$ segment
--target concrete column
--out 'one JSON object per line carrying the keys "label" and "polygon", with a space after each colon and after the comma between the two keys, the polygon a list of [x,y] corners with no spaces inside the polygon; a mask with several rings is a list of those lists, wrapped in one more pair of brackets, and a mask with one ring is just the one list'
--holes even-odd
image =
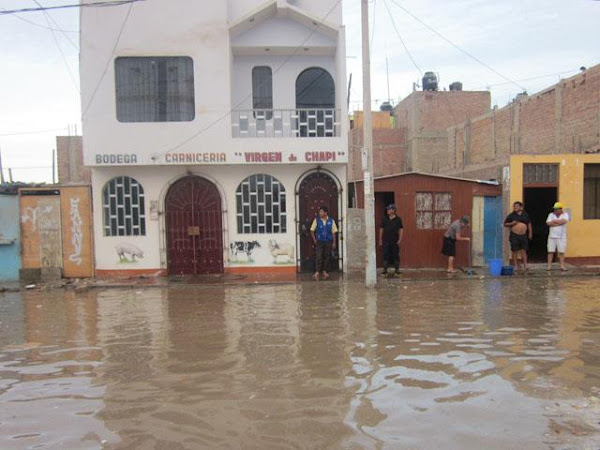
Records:
{"label": "concrete column", "polygon": [[[555,138],[554,153],[557,154],[562,153],[562,129],[563,107],[563,83],[556,84],[555,93]],[[575,147],[571,150],[575,153]]]}

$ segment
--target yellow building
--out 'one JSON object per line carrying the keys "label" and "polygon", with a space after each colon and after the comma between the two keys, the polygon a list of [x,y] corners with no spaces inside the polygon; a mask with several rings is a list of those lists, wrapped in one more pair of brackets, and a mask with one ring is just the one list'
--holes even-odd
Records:
{"label": "yellow building", "polygon": [[522,200],[526,212],[531,216],[534,228],[534,237],[530,251],[530,257],[535,261],[544,261],[546,253],[547,227],[545,223],[554,203],[558,201],[564,204],[571,220],[568,226],[568,241],[566,257],[573,263],[600,263],[600,154],[557,154],[555,155],[524,155],[512,156],[510,160],[510,204]]}

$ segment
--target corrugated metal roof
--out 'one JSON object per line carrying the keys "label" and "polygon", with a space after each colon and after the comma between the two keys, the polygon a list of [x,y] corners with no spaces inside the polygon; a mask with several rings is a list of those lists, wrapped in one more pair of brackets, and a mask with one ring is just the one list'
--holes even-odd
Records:
{"label": "corrugated metal roof", "polygon": [[[374,180],[379,180],[405,176],[414,175],[454,180],[470,182],[489,185],[498,186],[501,184],[497,181],[487,180],[477,180],[457,177],[441,175],[437,174],[432,174],[417,172],[404,172],[404,173],[375,177]],[[364,182],[364,179],[360,179],[352,182]]]}

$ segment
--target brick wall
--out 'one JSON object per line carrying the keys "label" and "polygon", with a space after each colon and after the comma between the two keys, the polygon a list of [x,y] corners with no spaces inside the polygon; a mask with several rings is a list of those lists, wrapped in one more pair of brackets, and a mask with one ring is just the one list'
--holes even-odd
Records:
{"label": "brick wall", "polygon": [[[374,176],[383,176],[401,173],[406,171],[406,134],[406,130],[402,128],[396,129],[373,129],[373,150]],[[354,128],[349,133],[349,152],[348,181],[362,180],[362,158],[361,153],[363,145],[363,130]]]}
{"label": "brick wall", "polygon": [[408,137],[407,170],[423,172],[436,172],[450,165],[450,156],[447,151],[448,127],[460,124],[469,119],[485,113],[490,110],[491,98],[489,92],[446,91],[429,92],[417,91],[411,94],[394,108],[398,126],[406,128]]}
{"label": "brick wall", "polygon": [[91,173],[90,168],[85,167],[83,163],[83,145],[81,136],[57,136],[57,154],[58,180],[60,184],[73,183],[91,183]]}
{"label": "brick wall", "polygon": [[511,155],[520,154],[541,154],[580,153],[600,151],[600,64],[569,79],[564,80],[537,94],[520,98],[505,107],[474,118],[448,130],[448,152],[450,162],[446,169],[440,169],[442,173],[463,176],[501,174],[501,167],[507,165]]}

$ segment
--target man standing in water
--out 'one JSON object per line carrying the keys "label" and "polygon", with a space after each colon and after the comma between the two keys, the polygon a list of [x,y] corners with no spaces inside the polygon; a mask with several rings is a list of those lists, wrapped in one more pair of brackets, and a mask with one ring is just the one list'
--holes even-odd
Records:
{"label": "man standing in water", "polygon": [[567,271],[565,264],[565,256],[567,244],[567,224],[570,219],[568,214],[564,210],[564,205],[558,201],[553,208],[553,212],[549,214],[546,222],[549,227],[549,233],[547,246],[548,254],[548,264],[547,269],[548,271],[552,270],[552,265],[555,253],[558,252],[561,271]]}
{"label": "man standing in water", "polygon": [[524,271],[528,270],[527,252],[529,243],[533,236],[532,225],[531,221],[527,213],[523,209],[522,202],[516,201],[513,206],[513,212],[507,216],[504,222],[504,226],[511,229],[509,239],[515,270],[519,270],[519,259],[522,259]]}
{"label": "man standing in water", "polygon": [[465,216],[453,222],[445,233],[442,250],[442,254],[448,257],[448,262],[447,273],[455,273],[454,263],[456,252],[456,241],[470,241],[470,237],[463,237],[460,231],[469,225],[469,216]]}
{"label": "man standing in water", "polygon": [[321,206],[318,211],[318,217],[314,219],[310,229],[312,238],[315,245],[315,256],[316,270],[313,278],[317,281],[322,273],[323,280],[329,278],[328,269],[329,271],[329,261],[331,257],[332,250],[336,250],[336,235],[338,231],[335,221],[328,214],[328,208],[325,206]]}
{"label": "man standing in water", "polygon": [[394,263],[395,274],[399,274],[400,270],[399,266],[400,262],[400,247],[403,236],[403,224],[401,218],[396,215],[396,207],[393,203],[386,207],[386,214],[383,219],[381,227],[379,231],[379,244],[383,249],[383,275],[388,276],[388,267],[390,263]]}

